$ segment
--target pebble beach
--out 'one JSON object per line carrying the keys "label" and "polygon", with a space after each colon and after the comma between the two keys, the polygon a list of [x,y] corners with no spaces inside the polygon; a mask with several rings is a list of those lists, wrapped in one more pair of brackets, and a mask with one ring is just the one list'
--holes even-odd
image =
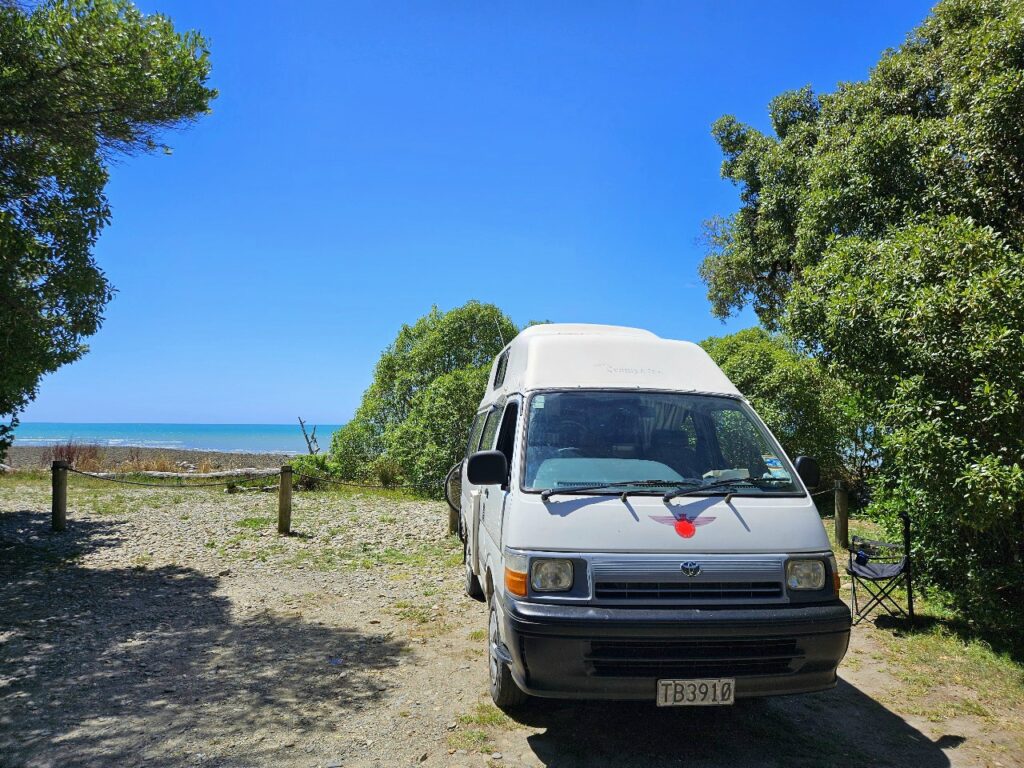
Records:
{"label": "pebble beach", "polygon": [[[127,462],[138,461],[149,463],[168,462],[176,466],[195,467],[205,464],[212,469],[265,468],[278,467],[287,463],[292,456],[281,453],[236,452],[157,448],[114,447],[103,446],[98,448],[100,464],[98,469],[114,471]],[[35,469],[48,467],[52,457],[52,451],[49,447],[15,445],[10,448],[4,463],[16,469]]]}

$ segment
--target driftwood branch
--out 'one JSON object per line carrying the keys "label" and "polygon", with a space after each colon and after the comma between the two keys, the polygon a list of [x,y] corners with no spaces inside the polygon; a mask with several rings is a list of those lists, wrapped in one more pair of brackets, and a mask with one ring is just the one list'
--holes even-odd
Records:
{"label": "driftwood branch", "polygon": [[300,416],[298,419],[310,455],[316,455],[319,451],[319,446],[316,437],[316,433],[317,425],[314,425],[311,433],[307,434],[306,427],[306,423]]}

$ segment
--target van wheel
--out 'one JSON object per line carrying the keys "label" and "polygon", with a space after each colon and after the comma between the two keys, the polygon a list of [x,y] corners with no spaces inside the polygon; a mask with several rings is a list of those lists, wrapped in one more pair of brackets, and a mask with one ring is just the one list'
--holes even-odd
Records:
{"label": "van wheel", "polygon": [[530,698],[518,686],[512,676],[507,664],[497,654],[498,645],[501,641],[496,608],[492,599],[489,610],[488,631],[488,655],[490,686],[490,692],[495,705],[506,711],[512,710],[523,705]]}
{"label": "van wheel", "polygon": [[472,598],[479,601],[484,601],[484,593],[478,578],[473,572],[468,557],[468,546],[464,541],[463,553],[464,557],[465,583],[464,587],[467,595]]}

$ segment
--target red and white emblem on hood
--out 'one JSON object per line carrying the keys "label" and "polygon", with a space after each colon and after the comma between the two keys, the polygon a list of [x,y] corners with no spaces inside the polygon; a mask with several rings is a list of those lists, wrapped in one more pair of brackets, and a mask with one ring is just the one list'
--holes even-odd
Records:
{"label": "red and white emblem on hood", "polygon": [[696,515],[692,518],[680,513],[678,517],[671,515],[650,515],[649,518],[659,523],[673,527],[678,535],[684,538],[691,538],[695,533],[697,527],[709,524],[717,518],[713,516],[704,516]]}

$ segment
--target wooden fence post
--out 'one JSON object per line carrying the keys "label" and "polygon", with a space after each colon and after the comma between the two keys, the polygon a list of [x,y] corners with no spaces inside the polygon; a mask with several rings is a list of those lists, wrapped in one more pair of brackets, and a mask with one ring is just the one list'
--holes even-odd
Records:
{"label": "wooden fence post", "polygon": [[461,470],[463,465],[462,460],[453,466],[447,474],[444,483],[444,497],[449,507],[448,522],[448,531],[449,535],[458,533],[460,525],[460,511],[459,504],[453,503],[451,496],[453,482],[453,478],[457,475],[460,492],[461,497]]}
{"label": "wooden fence post", "polygon": [[289,464],[281,467],[279,490],[278,531],[279,534],[290,534],[292,493],[292,468]]}
{"label": "wooden fence post", "polygon": [[906,583],[909,619],[912,623],[915,618],[914,609],[912,575],[911,546],[911,537],[910,518],[908,513],[904,512],[901,515],[903,526],[903,535],[905,566]]}
{"label": "wooden fence post", "polygon": [[837,545],[845,549],[849,548],[848,496],[847,492],[843,487],[841,481],[836,479],[834,488],[835,494],[834,513],[835,536]]}
{"label": "wooden fence post", "polygon": [[55,532],[63,532],[66,528],[67,488],[67,471],[68,465],[66,461],[54,460],[51,467],[52,479],[52,510],[51,529]]}

